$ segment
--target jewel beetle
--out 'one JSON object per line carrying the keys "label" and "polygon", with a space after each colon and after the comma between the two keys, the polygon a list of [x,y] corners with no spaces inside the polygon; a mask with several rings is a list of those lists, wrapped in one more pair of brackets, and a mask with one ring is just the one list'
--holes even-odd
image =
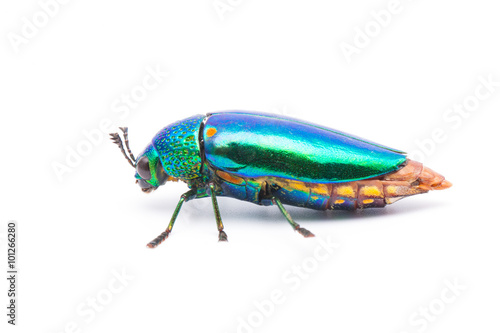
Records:
{"label": "jewel beetle", "polygon": [[165,127],[156,134],[149,145],[135,158],[129,146],[127,127],[121,128],[125,145],[118,133],[110,133],[112,141],[118,145],[126,159],[136,169],[135,178],[144,193],[152,192],[169,181],[184,181],[189,189],[180,198],[166,230],[147,245],[152,249],[168,238],[184,202],[198,198],[211,197],[220,241],[227,241],[216,196],[225,196],[261,205],[276,205],[293,229],[305,237],[313,237],[312,233],[295,222],[283,205],[289,205],[319,210],[349,210],[384,207],[405,197],[430,191],[449,188],[452,184],[442,176],[418,162],[408,159],[405,153],[331,128],[280,115],[245,111],[225,111],[193,116],[176,122]]}

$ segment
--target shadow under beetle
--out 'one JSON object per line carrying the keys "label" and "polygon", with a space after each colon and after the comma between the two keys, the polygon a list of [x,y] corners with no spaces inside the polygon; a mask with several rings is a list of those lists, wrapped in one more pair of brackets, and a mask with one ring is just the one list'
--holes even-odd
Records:
{"label": "shadow under beetle", "polygon": [[406,158],[405,153],[346,133],[297,119],[271,114],[242,111],[231,111],[196,115],[169,125],[157,133],[152,141],[136,159],[129,148],[127,127],[121,128],[128,156],[118,132],[110,134],[112,141],[118,145],[126,159],[136,170],[135,178],[143,192],[150,193],[168,181],[184,181],[190,189],[182,194],[166,230],[147,245],[152,249],[168,238],[184,201],[211,196],[220,241],[227,241],[216,197],[225,196],[262,205],[276,205],[293,228],[305,237],[314,237],[312,233],[295,222],[282,204],[321,210],[350,210],[381,207],[412,195],[449,188],[451,184],[444,177],[419,163]]}

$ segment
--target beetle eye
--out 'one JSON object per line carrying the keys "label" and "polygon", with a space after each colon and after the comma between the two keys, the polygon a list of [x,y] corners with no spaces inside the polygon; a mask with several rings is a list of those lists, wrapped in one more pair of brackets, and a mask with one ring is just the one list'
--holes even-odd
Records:
{"label": "beetle eye", "polygon": [[143,156],[137,163],[137,172],[141,177],[142,179],[147,180],[151,179],[151,173],[149,165],[149,159],[145,156]]}

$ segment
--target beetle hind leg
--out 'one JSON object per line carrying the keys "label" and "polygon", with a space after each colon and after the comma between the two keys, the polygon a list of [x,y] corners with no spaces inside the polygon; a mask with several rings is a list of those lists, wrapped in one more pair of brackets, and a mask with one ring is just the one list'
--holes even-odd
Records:
{"label": "beetle hind leg", "polygon": [[277,205],[281,212],[295,231],[296,231],[304,237],[308,238],[309,237],[315,237],[315,235],[307,229],[300,227],[300,225],[294,221],[279,199],[273,196],[272,201],[272,202]]}

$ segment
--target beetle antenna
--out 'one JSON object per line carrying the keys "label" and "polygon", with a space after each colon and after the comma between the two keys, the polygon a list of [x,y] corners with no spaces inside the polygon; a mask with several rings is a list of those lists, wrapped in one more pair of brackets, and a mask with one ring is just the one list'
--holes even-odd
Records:
{"label": "beetle antenna", "polygon": [[128,127],[118,127],[122,130],[126,147],[130,157],[133,162],[136,163],[136,160],[129,146],[128,133]]}
{"label": "beetle antenna", "polygon": [[132,161],[129,156],[128,157],[123,146],[123,142],[122,142],[121,138],[118,133],[110,133],[111,139],[113,143],[117,144],[120,149],[122,153],[130,164],[135,168],[135,164]]}

